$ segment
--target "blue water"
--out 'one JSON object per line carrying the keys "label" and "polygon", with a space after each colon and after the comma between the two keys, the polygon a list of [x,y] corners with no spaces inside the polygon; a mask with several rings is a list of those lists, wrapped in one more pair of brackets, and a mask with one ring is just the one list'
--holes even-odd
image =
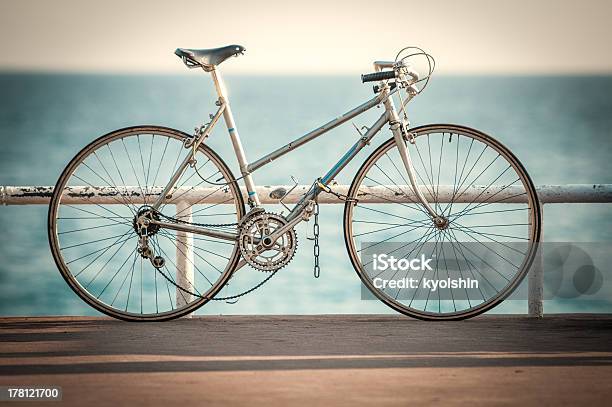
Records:
{"label": "blue water", "polygon": [[[89,141],[116,128],[139,124],[161,124],[190,132],[215,110],[211,83],[203,73],[180,76],[125,76],[0,74],[0,185],[53,185],[66,163]],[[437,122],[457,123],[475,127],[496,137],[513,150],[527,168],[536,184],[612,183],[612,77],[441,77],[434,77],[428,89],[411,104],[409,111],[413,125]],[[372,97],[370,86],[361,85],[358,77],[230,77],[226,78],[235,116],[249,160],[253,160]],[[249,314],[372,313],[391,312],[376,301],[361,301],[359,281],[349,263],[342,238],[340,206],[322,206],[322,278],[312,279],[312,247],[305,237],[305,226],[299,226],[300,248],[292,263],[261,289],[233,304],[215,303],[204,306],[199,314]],[[46,238],[46,206],[9,206],[0,208],[0,315],[97,314],[71,292],[54,266]],[[355,130],[349,124],[262,169],[254,175],[258,184],[290,184],[290,175],[307,184],[327,170],[355,140]],[[612,242],[612,206],[603,205],[548,205],[544,214],[546,241]],[[546,312],[612,312],[611,302],[547,302]],[[208,143],[228,161],[235,175],[238,171],[226,133],[217,129]],[[338,178],[339,183],[349,183],[359,163],[390,134],[386,129]],[[495,308],[495,312],[525,312],[526,304],[512,301]],[[358,126],[369,124],[381,113],[375,109],[354,121]]]}

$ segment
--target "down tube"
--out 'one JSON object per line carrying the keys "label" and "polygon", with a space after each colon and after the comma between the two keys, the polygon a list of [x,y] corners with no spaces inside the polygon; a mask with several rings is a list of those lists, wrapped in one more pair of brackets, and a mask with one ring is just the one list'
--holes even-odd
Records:
{"label": "down tube", "polygon": [[[326,185],[334,179],[340,172],[358,153],[364,146],[368,144],[374,136],[388,120],[387,116],[387,112],[384,112],[379,118],[368,130],[365,135],[358,140],[328,172],[321,179],[321,183]],[[300,200],[286,217],[288,221],[292,221],[295,217],[300,215],[310,200],[314,200],[323,189],[315,183],[311,188]]]}
{"label": "down tube", "polygon": [[359,139],[321,179],[322,184],[326,185],[334,179],[341,171],[359,152],[365,145],[369,144],[374,135],[379,131],[387,120],[387,114],[385,111],[366,133],[364,136]]}

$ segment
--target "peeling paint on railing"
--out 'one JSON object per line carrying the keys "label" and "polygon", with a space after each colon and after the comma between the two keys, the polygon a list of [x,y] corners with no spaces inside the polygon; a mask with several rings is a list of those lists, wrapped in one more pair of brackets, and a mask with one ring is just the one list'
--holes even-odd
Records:
{"label": "peeling paint on railing", "polygon": [[[150,187],[143,189],[137,186],[130,186],[117,188],[111,187],[72,186],[65,189],[63,202],[74,204],[123,204],[123,200],[118,199],[122,194],[136,204],[154,201],[162,192],[163,186]],[[428,190],[435,190],[439,202],[449,202],[454,197],[457,203],[468,203],[475,199],[484,201],[494,194],[496,201],[507,203],[518,203],[527,201],[521,186],[475,185],[466,187],[458,194],[451,185],[442,185],[425,188],[425,198],[433,200]],[[541,185],[536,188],[542,204],[565,203],[612,203],[612,184],[574,184],[572,185]],[[53,186],[5,186],[0,188],[0,204],[9,205],[48,204],[53,193]],[[209,187],[183,187],[175,190],[167,198],[171,204],[174,197],[178,197],[186,202],[205,204],[227,202],[231,197],[229,188]],[[359,201],[366,203],[386,203],[391,199],[402,202],[414,202],[416,198],[409,185],[391,187],[382,185],[373,187],[361,187],[358,196]],[[291,190],[292,186],[278,185],[256,187],[261,202],[265,204],[277,204],[285,191]],[[311,185],[299,185],[282,200],[287,204],[295,204],[308,190]],[[319,204],[339,204],[344,202],[332,195],[324,193],[319,196]],[[349,189],[349,185],[331,185],[334,192],[346,195]],[[246,191],[242,188],[242,192],[246,199]]]}

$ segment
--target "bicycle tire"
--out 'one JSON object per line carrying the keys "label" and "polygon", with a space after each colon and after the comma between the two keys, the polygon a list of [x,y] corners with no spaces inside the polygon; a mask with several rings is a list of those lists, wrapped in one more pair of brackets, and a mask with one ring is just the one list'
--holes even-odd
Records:
{"label": "bicycle tire", "polygon": [[[502,291],[475,307],[458,312],[451,312],[439,313],[408,307],[376,288],[368,276],[359,257],[353,236],[353,220],[354,209],[359,206],[358,190],[367,173],[387,151],[395,148],[395,139],[391,138],[378,147],[364,162],[357,172],[351,184],[345,205],[343,219],[345,244],[352,264],[363,284],[376,298],[397,312],[422,320],[459,320],[473,317],[489,310],[496,306],[509,296],[526,276],[533,262],[541,236],[541,209],[537,193],[532,181],[524,167],[512,152],[498,141],[480,131],[463,126],[446,124],[433,124],[410,129],[409,133],[413,134],[416,139],[425,135],[441,133],[443,138],[447,134],[460,134],[476,139],[490,147],[504,157],[519,175],[521,183],[524,187],[527,196],[530,221],[528,253],[525,257],[519,271],[508,285]],[[436,201],[429,204],[435,205]]]}

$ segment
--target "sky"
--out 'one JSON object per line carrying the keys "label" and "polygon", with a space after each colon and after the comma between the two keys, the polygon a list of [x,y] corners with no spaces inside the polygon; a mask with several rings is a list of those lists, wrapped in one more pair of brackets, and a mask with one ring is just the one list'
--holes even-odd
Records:
{"label": "sky", "polygon": [[239,43],[247,48],[246,56],[223,63],[223,70],[230,73],[249,74],[337,74],[367,72],[374,60],[393,59],[397,51],[406,45],[418,45],[434,55],[440,72],[464,74],[527,74],[612,73],[612,25],[609,21],[612,10],[612,1],[600,0],[567,1],[533,0],[390,1],[378,0],[313,0],[294,2],[288,0],[258,1],[229,0],[223,1],[182,1],[0,0],[0,70],[111,72],[158,72],[177,73],[185,69],[173,54],[175,48],[210,48]]}

